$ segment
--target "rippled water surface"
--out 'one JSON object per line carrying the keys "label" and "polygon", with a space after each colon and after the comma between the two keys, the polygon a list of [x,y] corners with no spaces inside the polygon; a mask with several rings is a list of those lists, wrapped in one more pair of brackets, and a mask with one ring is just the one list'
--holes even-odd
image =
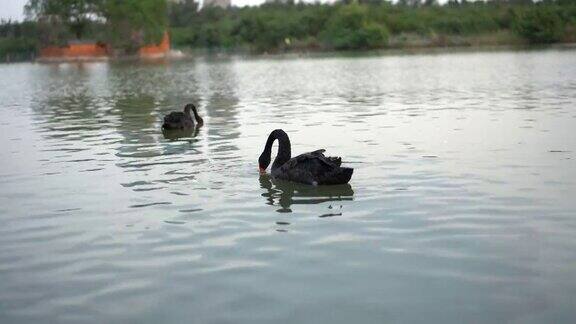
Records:
{"label": "rippled water surface", "polygon": [[[372,57],[274,58],[211,60],[201,59],[165,64],[104,63],[75,65],[1,64],[0,68],[0,323],[370,323],[401,322],[474,323],[575,323],[576,315],[576,50],[525,52],[470,53]],[[323,148],[356,169],[350,186],[325,188],[278,183],[257,173],[257,158],[270,131],[282,127],[291,137],[293,154]],[[181,108],[185,102],[197,102],[206,126],[177,138],[165,138],[159,128],[163,114]]]}

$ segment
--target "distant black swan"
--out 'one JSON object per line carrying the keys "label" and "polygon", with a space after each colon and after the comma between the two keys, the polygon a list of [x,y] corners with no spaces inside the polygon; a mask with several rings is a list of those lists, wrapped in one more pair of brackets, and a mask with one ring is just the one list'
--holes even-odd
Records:
{"label": "distant black swan", "polygon": [[[183,112],[172,112],[164,117],[162,128],[166,130],[180,130],[189,129],[195,127],[195,121],[198,127],[199,126],[203,125],[203,120],[198,114],[196,107],[192,104],[187,104],[185,107]],[[194,120],[189,112],[192,111],[194,115]]]}
{"label": "distant black swan", "polygon": [[341,157],[325,157],[323,149],[307,153],[291,158],[291,144],[288,136],[282,129],[277,129],[270,134],[267,140],[264,150],[259,158],[259,167],[261,172],[264,172],[270,163],[272,146],[275,140],[279,140],[279,146],[277,155],[272,165],[271,174],[273,178],[314,185],[325,185],[344,184],[349,182],[353,173],[353,168],[341,167]]}

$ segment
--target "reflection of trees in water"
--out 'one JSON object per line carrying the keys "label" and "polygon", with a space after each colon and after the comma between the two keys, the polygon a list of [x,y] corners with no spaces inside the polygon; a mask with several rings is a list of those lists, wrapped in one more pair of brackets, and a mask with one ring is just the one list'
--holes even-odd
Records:
{"label": "reflection of trees in water", "polygon": [[[124,137],[125,141],[129,143],[137,139],[141,139],[141,134],[154,128],[155,128],[156,118],[153,114],[156,106],[155,100],[152,96],[146,95],[130,96],[132,95],[121,98],[117,98],[114,103],[114,109],[116,112],[119,119],[118,129],[120,134]],[[154,141],[145,140],[144,143],[150,143]]]}
{"label": "reflection of trees in water", "polygon": [[154,97],[158,104],[158,117],[171,111],[181,111],[186,103],[193,103],[199,105],[200,103],[198,94],[201,86],[197,76],[196,64],[192,61],[167,63],[160,61],[146,61],[137,63],[132,62],[128,63],[124,62],[115,63],[111,65],[110,87],[114,92],[116,97],[123,97],[128,95],[135,96],[145,95]]}
{"label": "reflection of trees in water", "polygon": [[204,111],[209,117],[209,124],[207,128],[209,143],[212,152],[219,153],[233,151],[237,151],[238,147],[230,142],[240,136],[240,126],[237,117],[238,112],[237,109],[239,100],[236,95],[237,78],[230,62],[212,62],[201,65],[206,71],[200,71],[199,76],[203,89],[203,93],[206,93],[206,102]]}
{"label": "reflection of trees in water", "polygon": [[100,73],[106,76],[107,70],[105,66],[97,64],[93,65],[77,64],[66,64],[45,66],[45,69],[39,69],[35,79],[37,89],[32,93],[31,108],[34,113],[33,117],[41,127],[47,129],[45,136],[49,138],[56,138],[73,141],[93,136],[90,132],[99,130],[107,125],[102,121],[103,113],[102,107],[106,105],[102,97],[102,91]]}
{"label": "reflection of trees in water", "polygon": [[111,63],[110,76],[109,81],[110,87],[116,97],[121,97],[129,95],[134,96],[138,96],[143,95],[155,97],[158,101],[163,101],[171,97],[170,91],[173,87],[173,79],[172,72],[167,65],[156,62],[153,64],[146,64],[131,62],[121,62],[119,63]]}
{"label": "reflection of trees in water", "polygon": [[[261,188],[267,191],[261,195],[266,198],[266,204],[271,205],[279,205],[281,208],[276,211],[281,212],[291,212],[290,206],[294,205],[302,205],[319,204],[334,201],[338,201],[353,200],[354,191],[349,184],[328,186],[314,186],[295,183],[287,181],[277,180],[273,180],[268,174],[260,175],[259,179]],[[332,214],[326,214],[319,217],[333,216]]]}
{"label": "reflection of trees in water", "polygon": [[147,95],[140,95],[138,96],[129,96],[122,98],[118,98],[114,103],[114,110],[118,117],[117,132],[122,138],[121,144],[118,148],[118,156],[127,157],[151,157],[159,154],[152,144],[156,144],[159,131],[155,126],[157,118],[153,115],[156,105],[154,98]]}

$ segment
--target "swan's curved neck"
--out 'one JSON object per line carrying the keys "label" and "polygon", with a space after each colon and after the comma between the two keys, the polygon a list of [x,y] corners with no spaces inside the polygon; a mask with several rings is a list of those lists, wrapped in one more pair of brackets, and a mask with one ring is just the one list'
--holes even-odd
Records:
{"label": "swan's curved neck", "polygon": [[189,117],[191,117],[190,111],[191,113],[191,107],[190,105],[186,105],[184,108],[184,114]]}
{"label": "swan's curved neck", "polygon": [[281,166],[288,161],[291,157],[291,146],[289,138],[287,134],[283,130],[279,130],[279,129],[272,132],[268,138],[265,148],[266,154],[271,155],[272,146],[275,140],[278,140],[279,143],[278,152],[274,161],[272,165],[272,169],[275,169]]}
{"label": "swan's curved neck", "polygon": [[186,105],[184,109],[184,111],[185,115],[191,119],[192,119],[192,117],[190,113],[191,109],[194,115],[194,118],[197,124],[201,125],[203,124],[203,120],[199,115],[195,106],[191,105]]}
{"label": "swan's curved neck", "polygon": [[193,109],[194,117],[198,125],[203,125],[203,120],[199,115],[196,108],[194,107]]}

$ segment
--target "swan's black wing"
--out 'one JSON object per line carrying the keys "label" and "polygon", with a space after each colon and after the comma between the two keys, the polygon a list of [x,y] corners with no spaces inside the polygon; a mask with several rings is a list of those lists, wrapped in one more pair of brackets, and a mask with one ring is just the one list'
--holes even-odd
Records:
{"label": "swan's black wing", "polygon": [[325,158],[329,159],[331,163],[339,167],[340,165],[341,167],[342,160],[341,162],[341,157],[327,157]]}
{"label": "swan's black wing", "polygon": [[184,121],[185,116],[183,112],[172,112],[164,117],[164,123],[166,124],[170,124],[182,122],[183,119]]}
{"label": "swan's black wing", "polygon": [[179,129],[190,128],[194,126],[193,121],[189,118],[182,112],[171,112],[171,113],[167,115],[164,117],[164,121],[162,127],[169,130],[172,129]]}
{"label": "swan's black wing", "polygon": [[272,175],[277,178],[296,182],[316,185],[329,184],[343,184],[349,181],[353,172],[353,168],[341,168],[341,158],[337,157],[327,157],[323,154],[326,150],[318,150],[311,152],[302,154],[291,159],[277,169],[272,171]]}

